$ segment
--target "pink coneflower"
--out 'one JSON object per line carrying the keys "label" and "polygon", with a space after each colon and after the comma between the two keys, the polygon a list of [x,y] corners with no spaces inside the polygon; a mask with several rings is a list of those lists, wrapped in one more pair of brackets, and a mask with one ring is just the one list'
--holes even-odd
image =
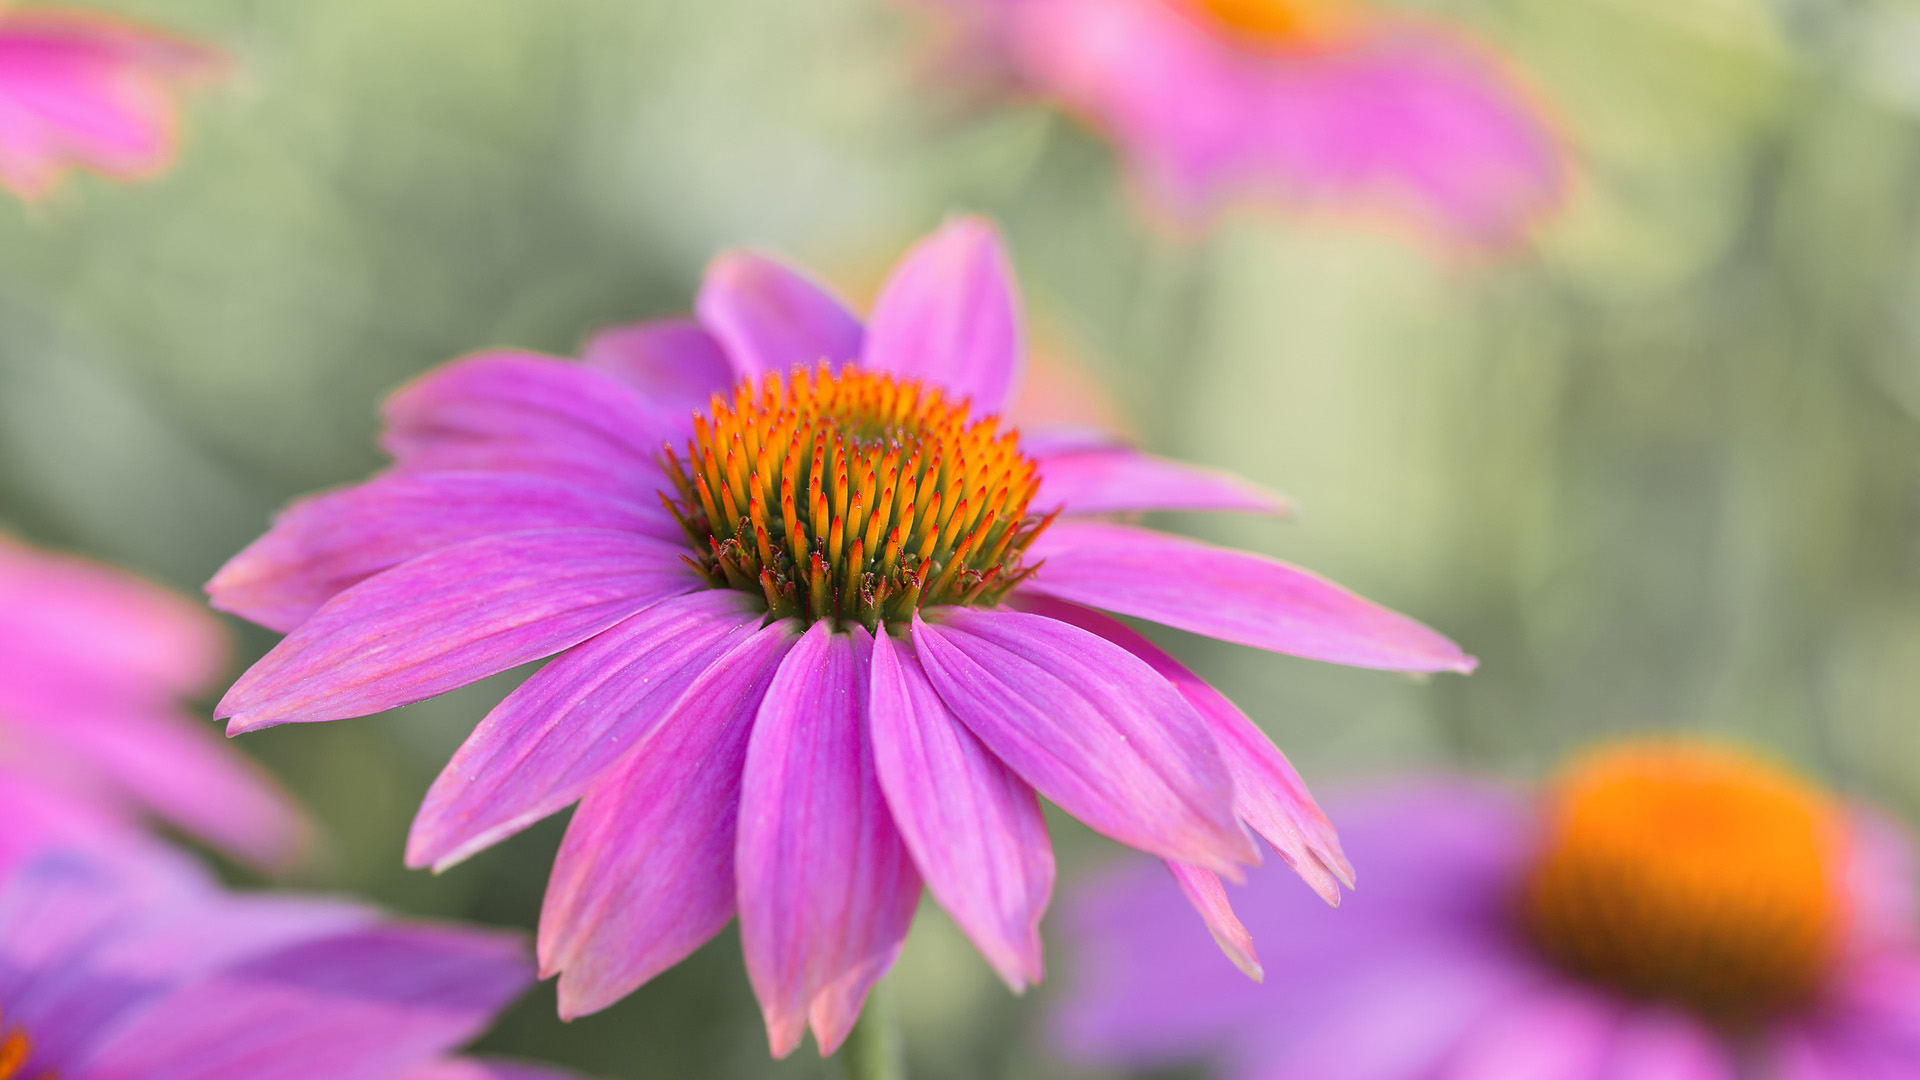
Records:
{"label": "pink coneflower", "polygon": [[303,821],[271,781],[182,708],[182,698],[208,689],[226,664],[225,641],[214,618],[199,606],[130,575],[80,559],[37,551],[0,535],[0,772],[15,771],[110,807],[145,810],[242,858],[270,867],[284,866],[298,854],[304,835]]}
{"label": "pink coneflower", "polygon": [[1329,0],[925,0],[952,14],[960,27],[959,61],[1078,115],[1114,140],[1154,204],[1190,221],[1239,196],[1275,196],[1297,205],[1390,206],[1452,239],[1480,246],[1508,243],[1558,200],[1564,172],[1555,140],[1515,82],[1484,52],[1445,28]]}
{"label": "pink coneflower", "polygon": [[430,791],[409,840],[409,863],[444,867],[578,800],[542,911],[539,950],[568,1017],[601,1009],[684,957],[738,914],[747,966],[778,1056],[793,1050],[810,1024],[823,1053],[836,1048],[900,947],[924,883],[1015,990],[1042,977],[1038,923],[1051,891],[1054,863],[1035,792],[1108,836],[1176,862],[1201,896],[1257,858],[1243,820],[1330,897],[1345,870],[1334,837],[1285,759],[1231,703],[1095,606],[1275,651],[1379,668],[1467,671],[1473,662],[1436,633],[1275,560],[1071,515],[1162,508],[1271,509],[1272,498],[1231,478],[1149,457],[1086,432],[1044,438],[1004,430],[997,415],[1019,384],[1022,338],[1014,284],[996,231],[962,218],[922,243],[894,270],[865,326],[818,284],[766,256],[733,252],[715,261],[697,300],[698,319],[619,328],[589,342],[584,364],[504,351],[467,358],[424,376],[388,401],[385,442],[397,466],[367,484],[297,503],[210,584],[215,605],[289,633],[220,703],[233,731],[375,713],[559,653],[484,719]]}
{"label": "pink coneflower", "polygon": [[401,922],[355,904],[311,897],[229,894],[177,862],[155,865],[54,852],[27,864],[0,881],[0,1080],[563,1080],[558,1070],[442,1055],[479,1034],[533,979],[533,966],[518,935],[471,928]]}
{"label": "pink coneflower", "polygon": [[1368,877],[1336,920],[1298,899],[1277,875],[1256,873],[1233,899],[1271,964],[1313,977],[1255,987],[1210,954],[1173,886],[1140,869],[1081,895],[1071,928],[1079,968],[1058,1020],[1068,1053],[1089,1062],[1141,1066],[1212,1057],[1223,1076],[1280,1080],[1427,1080],[1431,1078],[1527,1077],[1531,1080],[1860,1080],[1920,1075],[1920,967],[1910,849],[1901,834],[1870,811],[1843,805],[1778,768],[1716,744],[1660,740],[1612,746],[1584,756],[1536,795],[1460,779],[1418,782],[1353,800],[1341,815],[1343,837]]}
{"label": "pink coneflower", "polygon": [[0,184],[23,198],[37,199],[51,192],[70,168],[80,166],[122,179],[140,179],[159,173],[171,162],[176,143],[175,97],[181,88],[211,80],[224,72],[225,58],[211,48],[123,20],[68,9],[14,8],[0,0]]}

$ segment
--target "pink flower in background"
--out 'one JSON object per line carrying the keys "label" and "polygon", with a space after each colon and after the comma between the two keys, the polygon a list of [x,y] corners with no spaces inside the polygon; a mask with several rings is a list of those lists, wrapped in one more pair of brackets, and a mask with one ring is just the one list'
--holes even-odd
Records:
{"label": "pink flower in background", "polygon": [[1774,767],[1713,744],[1653,740],[1595,751],[1535,797],[1463,779],[1409,783],[1351,800],[1339,815],[1345,842],[1368,876],[1336,918],[1300,900],[1276,874],[1254,873],[1234,900],[1271,964],[1312,977],[1254,986],[1213,956],[1174,887],[1145,867],[1129,869],[1075,897],[1068,928],[1077,966],[1056,1025],[1068,1056],[1092,1063],[1144,1067],[1210,1058],[1224,1076],[1268,1080],[1418,1080],[1512,1076],[1540,1080],[1860,1080],[1920,1075],[1920,955],[1911,851],[1903,835],[1870,811],[1841,805]]}
{"label": "pink flower in background", "polygon": [[0,185],[29,200],[49,194],[71,167],[83,167],[121,179],[142,179],[163,171],[173,158],[176,142],[175,97],[181,88],[212,80],[224,71],[225,59],[213,49],[128,22],[100,15],[64,9],[14,9],[0,2]]}
{"label": "pink flower in background", "polygon": [[1021,383],[1022,335],[1017,295],[997,232],[979,219],[958,219],[915,248],[891,274],[866,324],[810,278],[766,256],[739,251],[716,259],[697,298],[697,317],[611,329],[589,341],[583,364],[518,352],[482,353],[426,374],[387,402],[384,442],[397,464],[369,483],[297,502],[209,585],[215,605],[289,634],[220,703],[233,731],[378,713],[558,653],[482,721],[431,789],[410,836],[409,864],[443,868],[579,800],[546,894],[538,950],[567,1017],[602,1009],[687,955],[738,915],[746,963],[777,1056],[791,1052],[810,1026],[823,1053],[837,1048],[902,944],[924,883],[1016,991],[1043,975],[1038,928],[1055,872],[1036,792],[1102,833],[1171,861],[1210,917],[1222,919],[1219,878],[1257,860],[1248,825],[1331,901],[1347,869],[1333,834],[1286,760],[1233,704],[1098,607],[1262,648],[1350,664],[1411,671],[1470,670],[1474,663],[1445,638],[1293,566],[1083,515],[1164,508],[1273,510],[1274,497],[1223,475],[1150,457],[1095,433],[1015,434],[997,419]]}
{"label": "pink flower in background", "polygon": [[442,1055],[475,1037],[533,981],[533,966],[517,934],[398,921],[356,904],[313,897],[229,894],[179,862],[155,866],[58,852],[29,862],[0,881],[0,1080],[155,1080],[563,1080],[558,1070]]}
{"label": "pink flower in background", "polygon": [[299,855],[305,835],[304,822],[272,781],[183,709],[182,699],[209,688],[226,663],[225,640],[214,618],[197,605],[133,576],[83,560],[34,550],[0,535],[0,774],[26,774],[35,786],[54,786],[111,810],[145,810],[239,857],[267,867],[284,867]]}
{"label": "pink flower in background", "polygon": [[1277,196],[1300,206],[1389,206],[1454,240],[1481,247],[1509,243],[1557,202],[1564,180],[1559,148],[1538,111],[1488,54],[1441,27],[1348,8],[1338,0],[929,0],[955,17],[961,27],[961,60],[1010,83],[1020,92],[1060,105],[1113,139],[1154,203],[1187,220],[1199,218],[1237,196]]}

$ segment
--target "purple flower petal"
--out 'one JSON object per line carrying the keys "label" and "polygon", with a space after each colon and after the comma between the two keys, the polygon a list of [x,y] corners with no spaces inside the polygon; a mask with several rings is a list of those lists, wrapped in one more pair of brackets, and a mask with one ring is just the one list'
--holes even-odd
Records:
{"label": "purple flower petal", "polygon": [[1627,1015],[1614,1040],[1603,1076],[1639,1080],[1738,1080],[1739,1074],[1727,1050],[1716,1034],[1691,1017],[1665,1008],[1639,1008]]}
{"label": "purple flower petal", "polygon": [[407,865],[443,869],[574,802],[599,775],[664,722],[684,689],[764,620],[764,605],[743,593],[727,590],[703,590],[653,605],[567,651],[522,684],[482,720],[435,781],[414,821],[407,848]]}
{"label": "purple flower petal", "polygon": [[915,618],[912,642],[929,678],[948,706],[989,749],[1035,789],[1098,832],[1150,853],[1237,876],[1239,865],[1258,862],[1258,855],[1233,813],[1233,781],[1203,720],[1164,678],[1122,648],[1068,624],[1028,614],[944,609],[933,624]]}
{"label": "purple flower petal", "polygon": [[1285,497],[1228,473],[1162,459],[1123,446],[1070,451],[1040,458],[1042,483],[1032,505],[1045,511],[1059,506],[1066,514],[1097,514],[1157,510],[1206,510],[1280,514],[1291,509]]}
{"label": "purple flower petal", "polygon": [[631,534],[602,530],[551,530],[486,537],[433,552],[376,576],[338,595],[244,674],[221,702],[215,715],[232,718],[229,734],[287,722],[310,722],[364,715],[431,697],[572,646],[662,599],[691,590],[698,581],[681,561],[682,548]]}
{"label": "purple flower petal", "polygon": [[740,378],[717,340],[692,319],[661,319],[609,327],[592,334],[583,348],[582,361],[589,366],[603,370],[638,388],[644,398],[665,412],[692,414],[707,407],[713,394],[727,391]]}
{"label": "purple flower petal", "polygon": [[[1619,999],[1603,991],[1569,981],[1551,988],[1535,991],[1479,1019],[1449,1054],[1441,1076],[1492,1080],[1605,1080],[1607,1061],[1625,1009]],[[1625,1073],[1639,1080],[1647,1076],[1642,1073]]]}
{"label": "purple flower petal", "polygon": [[553,1068],[493,1058],[463,1057],[438,1060],[406,1071],[393,1080],[574,1080],[574,1074]]}
{"label": "purple flower petal", "polygon": [[893,818],[928,888],[1016,993],[1043,979],[1044,965],[1039,928],[1054,882],[1054,860],[1044,820],[1033,790],[1003,765],[951,712],[930,683],[915,653],[883,632],[875,637],[872,692],[872,739],[879,778]]}
{"label": "purple flower petal", "polygon": [[797,623],[786,619],[759,630],[718,659],[694,668],[699,676],[646,739],[591,787],[572,821],[556,859],[539,927],[542,973],[559,972],[559,1010],[566,1019],[603,1009],[681,960],[723,928],[736,912],[734,851],[748,741],[774,673],[800,636]]}
{"label": "purple flower petal", "polygon": [[921,242],[898,264],[884,286],[871,316],[863,367],[921,380],[944,388],[950,396],[971,398],[974,416],[1003,413],[1019,385],[1024,365],[1021,320],[1013,274],[997,229],[985,219],[962,216]]}
{"label": "purple flower petal", "polygon": [[1264,971],[1255,951],[1251,936],[1234,913],[1220,878],[1213,873],[1167,859],[1165,863],[1186,899],[1201,916],[1209,932],[1222,951],[1243,973],[1256,982],[1263,981]]}
{"label": "purple flower petal", "polygon": [[664,438],[679,430],[682,418],[658,411],[621,379],[578,363],[524,352],[486,352],[437,368],[396,391],[386,402],[382,444],[406,471],[476,470],[536,474],[619,498],[642,500],[665,484],[657,459]]}
{"label": "purple flower petal", "polygon": [[1477,663],[1446,638],[1412,620],[1363,599],[1310,572],[1270,558],[1215,547],[1130,526],[1085,522],[1062,522],[1043,533],[1029,550],[1029,557],[1047,562],[1026,588],[1071,601],[1258,648],[1331,662],[1392,670],[1472,672]]}
{"label": "purple flower petal", "polygon": [[721,254],[709,266],[695,304],[701,325],[723,346],[737,376],[746,378],[826,361],[836,365],[856,359],[861,354],[863,331],[858,318],[830,291],[807,274],[769,255],[745,250]]}
{"label": "purple flower petal", "polygon": [[824,621],[815,623],[782,662],[759,712],[747,752],[736,858],[741,936],[749,977],[762,1008],[774,1057],[790,1054],[810,1024],[822,1054],[834,1052],[851,1027],[869,988],[891,966],[905,938],[922,886],[887,809],[866,732],[871,641],[862,629],[836,635]]}
{"label": "purple flower petal", "polygon": [[351,488],[295,501],[276,518],[273,528],[229,561],[206,587],[213,606],[283,633],[291,631],[335,595],[373,575],[428,552],[485,535],[552,528],[620,529],[675,542],[683,537],[680,527],[656,504],[648,506],[651,492],[636,489],[630,498],[615,498],[541,476],[510,473],[458,472],[400,472]]}
{"label": "purple flower petal", "polygon": [[1145,662],[1174,685],[1206,721],[1235,781],[1235,811],[1254,831],[1268,841],[1285,862],[1331,905],[1339,905],[1341,883],[1352,886],[1354,869],[1343,854],[1337,834],[1295,770],[1270,739],[1225,696],[1130,627],[1098,612],[1043,596],[1031,595],[1014,598],[1021,610],[1067,622],[1114,642]]}

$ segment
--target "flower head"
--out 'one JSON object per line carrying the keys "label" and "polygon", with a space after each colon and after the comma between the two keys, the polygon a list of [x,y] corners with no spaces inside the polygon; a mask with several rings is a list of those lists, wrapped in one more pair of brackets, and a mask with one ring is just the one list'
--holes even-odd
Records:
{"label": "flower head", "polygon": [[1488,55],[1450,30],[1362,9],[1343,0],[934,0],[963,26],[961,55],[1021,92],[1061,106],[1113,138],[1154,203],[1190,221],[1242,196],[1277,197],[1302,206],[1389,207],[1445,237],[1474,247],[1508,244],[1558,201],[1565,171],[1555,139],[1527,97]]}
{"label": "flower head", "polygon": [[1087,964],[1059,1019],[1064,1044],[1076,1058],[1139,1064],[1213,1055],[1231,1076],[1408,1079],[1438,1075],[1524,1075],[1550,1080],[1598,1076],[1716,1078],[1755,1075],[1805,1080],[1901,1075],[1920,1067],[1911,1033],[1920,1015],[1920,948],[1916,948],[1910,851],[1894,829],[1868,811],[1845,806],[1780,768],[1719,744],[1654,739],[1599,749],[1576,761],[1533,799],[1465,780],[1418,783],[1351,801],[1343,837],[1369,869],[1369,883],[1335,921],[1297,903],[1264,874],[1252,875],[1238,907],[1273,959],[1325,973],[1302,987],[1249,986],[1216,960],[1200,956],[1174,890],[1136,873],[1087,891],[1074,940]]}
{"label": "flower head", "polygon": [[556,657],[487,716],[431,789],[410,837],[408,861],[442,868],[579,799],[548,888],[538,948],[568,1016],[601,1009],[688,954],[738,915],[746,960],[776,1055],[790,1052],[810,1026],[824,1052],[837,1047],[901,945],[924,883],[1015,990],[1042,977],[1038,924],[1053,887],[1053,858],[1036,795],[1043,795],[1098,831],[1174,862],[1211,913],[1219,879],[1258,859],[1248,825],[1331,900],[1347,870],[1331,831],[1281,754],[1222,696],[1097,606],[1276,651],[1399,670],[1469,670],[1473,662],[1442,636],[1286,564],[1084,516],[1156,508],[1274,510],[1274,497],[1230,477],[1147,456],[1093,432],[1018,433],[1000,418],[1020,382],[1020,320],[1007,259],[990,224],[961,218],[921,244],[894,271],[865,325],[811,279],[765,256],[735,252],[715,260],[697,302],[698,317],[614,329],[590,341],[583,364],[513,352],[481,354],[428,374],[389,401],[385,441],[396,467],[370,483],[297,503],[209,585],[215,604],[290,634],[236,684],[220,707],[234,731],[365,714],[415,701],[542,657]]}
{"label": "flower head", "polygon": [[56,851],[30,862],[0,881],[0,1080],[105,1080],[128,1077],[188,1077],[223,1080],[564,1080],[558,1071],[442,1055],[475,1036],[533,980],[524,944],[512,933],[402,922],[355,904],[310,897],[227,894],[182,862],[149,863]]}
{"label": "flower head", "polygon": [[0,185],[29,200],[48,195],[71,167],[80,166],[122,179],[142,179],[164,170],[177,144],[174,98],[180,88],[211,80],[223,72],[226,60],[211,48],[125,21],[96,14],[53,8],[16,9],[0,2]]}
{"label": "flower head", "polygon": [[[0,535],[0,774],[30,774],[32,787],[60,787],[72,798],[97,803],[103,812],[145,810],[242,858],[267,866],[283,866],[299,854],[305,825],[275,784],[182,710],[181,699],[208,688],[226,663],[225,641],[214,619],[199,606],[130,575],[75,558],[41,552]],[[53,822],[65,814],[22,817]]]}

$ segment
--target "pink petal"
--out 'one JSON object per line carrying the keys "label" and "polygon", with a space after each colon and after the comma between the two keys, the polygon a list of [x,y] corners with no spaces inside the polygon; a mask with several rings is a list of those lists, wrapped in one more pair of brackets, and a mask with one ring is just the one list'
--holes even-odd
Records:
{"label": "pink petal", "polygon": [[[1621,1003],[1600,991],[1569,982],[1554,988],[1535,992],[1486,1016],[1471,1027],[1437,1073],[1436,1080],[1607,1080],[1606,1065],[1624,1010]],[[1637,1080],[1643,1080],[1644,1074],[1630,1073]]]}
{"label": "pink petal", "polygon": [[762,1007],[773,1055],[782,1058],[796,1047],[809,1023],[823,1055],[835,1050],[850,1029],[869,988],[891,965],[901,947],[921,890],[921,882],[887,810],[866,732],[871,639],[857,626],[850,635],[833,633],[825,621],[815,623],[781,663],[757,717],[747,752],[736,857],[741,938],[750,980]]}
{"label": "pink petal", "polygon": [[644,741],[591,787],[570,825],[554,865],[539,927],[542,972],[559,972],[559,1014],[568,1019],[602,1009],[681,960],[723,928],[736,912],[734,854],[743,770],[756,717],[780,663],[801,636],[796,622],[784,619],[758,631],[697,672],[699,676]]}
{"label": "pink petal", "polygon": [[1901,822],[1877,811],[1857,807],[1852,814],[1848,839],[1847,893],[1852,903],[1850,935],[1859,947],[1869,949],[1892,942],[1905,943],[1911,940],[1916,919],[1920,919],[1920,896],[1916,896],[1917,875],[1911,834]]}
{"label": "pink petal", "polygon": [[486,537],[433,552],[367,580],[338,595],[245,673],[221,702],[215,715],[232,718],[229,734],[290,722],[312,722],[369,714],[424,699],[566,649],[662,599],[692,590],[699,582],[681,561],[681,548],[631,534],[604,530],[550,530]]}
{"label": "pink petal", "polygon": [[582,356],[584,364],[607,372],[636,387],[645,399],[665,412],[690,414],[706,408],[713,394],[727,391],[739,378],[721,345],[692,319],[661,319],[609,327],[594,333],[585,344]]}
{"label": "pink petal", "polygon": [[382,444],[402,469],[413,471],[476,470],[535,474],[623,499],[642,500],[665,485],[657,460],[664,437],[679,430],[680,418],[654,408],[624,381],[583,364],[524,352],[502,350],[479,354],[438,367],[396,391],[386,402]]}
{"label": "pink petal", "polygon": [[1065,623],[1025,614],[944,609],[934,624],[915,619],[912,642],[929,678],[949,708],[998,757],[1035,789],[1098,832],[1150,853],[1238,876],[1238,865],[1258,862],[1258,855],[1233,814],[1233,782],[1203,721],[1165,679],[1120,647]]}
{"label": "pink petal", "polygon": [[829,290],[807,274],[772,256],[745,250],[721,254],[709,266],[695,305],[701,325],[722,345],[737,377],[746,378],[826,361],[836,365],[859,357],[864,333],[857,317]]}
{"label": "pink petal", "polygon": [[1159,510],[1212,510],[1278,514],[1291,509],[1284,497],[1228,473],[1161,459],[1122,446],[1077,450],[1040,459],[1041,486],[1032,504],[1039,510],[1061,507],[1066,514],[1097,514]]}
{"label": "pink petal", "polygon": [[572,1080],[574,1074],[550,1067],[492,1058],[458,1057],[444,1059],[408,1070],[393,1080]]}
{"label": "pink petal", "polygon": [[625,530],[669,541],[684,537],[678,525],[656,506],[611,497],[540,476],[510,473],[444,472],[401,472],[346,489],[296,501],[277,517],[272,529],[229,561],[206,586],[213,606],[284,633],[292,630],[337,594],[371,576],[426,553],[482,536],[539,529],[574,528]]}
{"label": "pink petal", "polygon": [[1628,1014],[1613,1042],[1605,1075],[1610,1080],[1738,1080],[1739,1073],[1723,1040],[1690,1016],[1664,1009],[1640,1008]]}
{"label": "pink petal", "polygon": [[702,590],[653,605],[565,652],[527,680],[486,716],[454,755],[428,793],[412,827],[407,850],[407,864],[444,869],[574,802],[599,775],[664,723],[684,689],[764,620],[764,604],[745,594],[731,590]]}
{"label": "pink petal", "polygon": [[915,246],[896,267],[881,291],[871,318],[863,367],[918,379],[945,389],[951,397],[971,399],[975,416],[1003,413],[1017,390],[1024,364],[1020,309],[1013,273],[997,229],[983,218],[958,217]]}
{"label": "pink petal", "polygon": [[1235,781],[1235,811],[1258,834],[1268,841],[1283,860],[1331,905],[1339,905],[1341,884],[1353,885],[1353,868],[1342,852],[1337,834],[1293,767],[1268,737],[1232,702],[1146,638],[1119,621],[1074,604],[1035,595],[1014,598],[1021,610],[1070,623],[1113,642],[1140,658],[1175,686],[1207,723]]}
{"label": "pink petal", "polygon": [[1215,942],[1240,971],[1256,982],[1263,981],[1264,971],[1256,954],[1251,936],[1234,913],[1220,878],[1213,873],[1170,860],[1165,862],[1182,893],[1202,918]]}
{"label": "pink petal", "polygon": [[1054,883],[1054,861],[1045,823],[1033,790],[1003,765],[951,712],[934,689],[913,650],[882,633],[875,637],[872,692],[872,741],[878,775],[894,820],[929,890],[1016,993],[1042,980],[1044,968],[1039,929]]}
{"label": "pink petal", "polygon": [[1318,660],[1391,670],[1472,672],[1477,663],[1446,638],[1412,620],[1367,601],[1310,572],[1264,556],[1228,550],[1135,527],[1091,522],[1062,522],[1051,528],[1028,550],[1030,559],[1045,559],[1045,565],[1026,587],[1034,591],[1237,643]]}

